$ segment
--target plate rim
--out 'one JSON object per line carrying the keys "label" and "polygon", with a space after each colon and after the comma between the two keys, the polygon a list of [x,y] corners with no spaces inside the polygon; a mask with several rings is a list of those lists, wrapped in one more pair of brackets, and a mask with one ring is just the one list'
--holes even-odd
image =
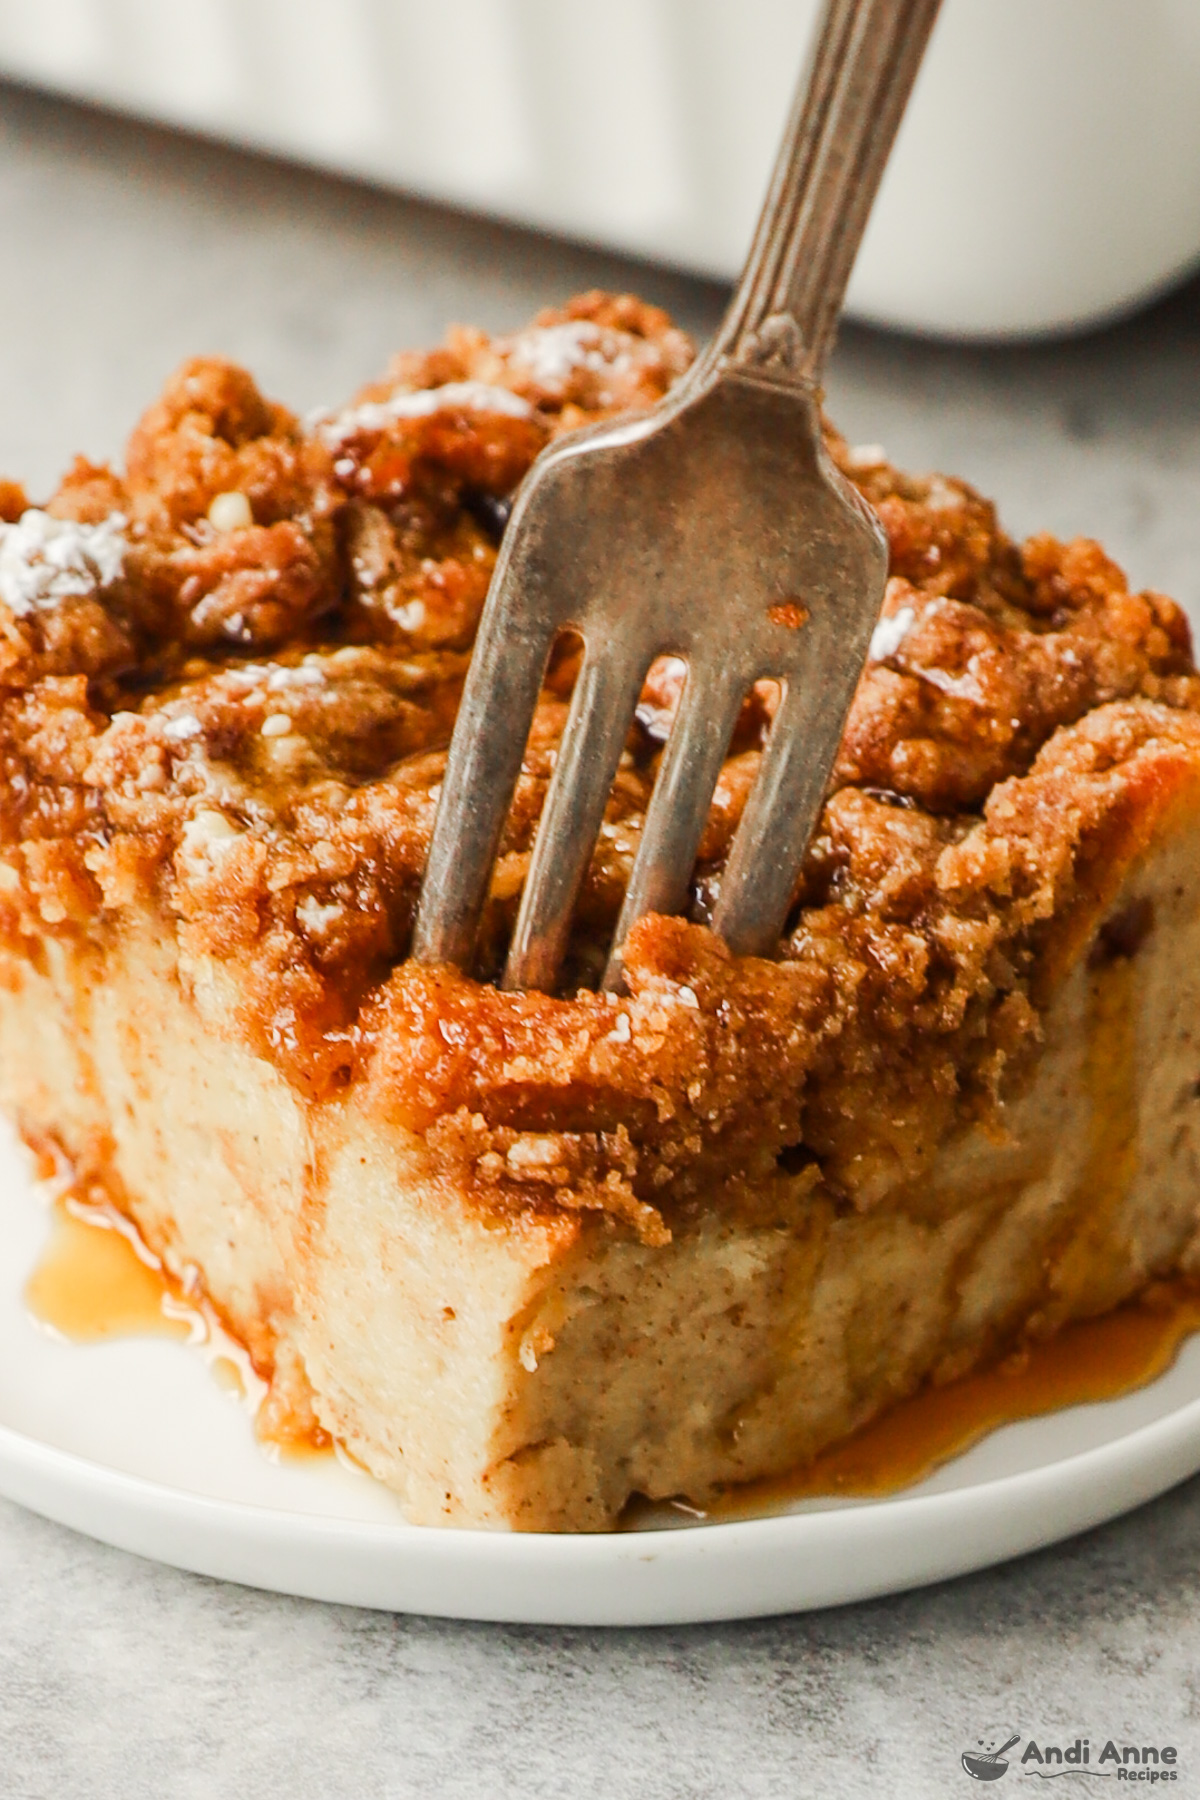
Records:
{"label": "plate rim", "polygon": [[563,1534],[524,1533],[359,1520],[218,1497],[122,1470],[0,1422],[0,1494],[109,1545],[201,1575],[307,1598],[457,1619],[564,1626],[627,1626],[685,1624],[817,1609],[910,1590],[1037,1551],[1135,1509],[1200,1470],[1200,1396],[1109,1440],[1035,1466],[933,1494],[907,1493],[816,1509],[625,1532]]}

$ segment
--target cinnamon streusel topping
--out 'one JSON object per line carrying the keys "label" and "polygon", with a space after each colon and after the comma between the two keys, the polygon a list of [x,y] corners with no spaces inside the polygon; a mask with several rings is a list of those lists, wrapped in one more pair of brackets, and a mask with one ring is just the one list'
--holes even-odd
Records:
{"label": "cinnamon streusel topping", "polygon": [[[882,517],[892,552],[887,598],[777,962],[732,958],[705,927],[776,699],[768,683],[749,696],[715,796],[693,884],[692,919],[644,919],[627,947],[628,995],[592,992],[629,871],[684,668],[664,657],[650,673],[577,912],[570,995],[506,994],[489,985],[513,917],[566,711],[575,661],[569,644],[552,661],[503,840],[474,976],[406,961],[415,901],[461,685],[514,486],[556,432],[659,399],[691,359],[690,345],[661,312],[631,298],[589,293],[506,339],[458,329],[428,355],[405,355],[348,406],[302,421],[262,397],[246,372],[212,358],[186,364],[132,434],[124,474],[78,461],[43,510],[0,483],[0,740],[4,761],[0,914],[12,949],[47,931],[100,936],[150,908],[178,934],[185,980],[217,961],[235,972],[242,1030],[299,1087],[319,1100],[353,1086],[426,1138],[433,1158],[494,1208],[594,1208],[656,1240],[699,1188],[723,1180],[731,1205],[797,1206],[818,1174],[845,1203],[866,1207],[922,1169],[954,1121],[1002,1105],[1005,1078],[1038,1041],[1038,960],[1048,927],[1075,891],[1100,882],[1105,847],[1200,744],[1200,690],[1183,613],[1159,594],[1135,593],[1095,543],[1009,542],[987,501],[949,477],[910,478],[829,433],[828,449]],[[856,1088],[887,1099],[867,1109],[847,1104]]]}

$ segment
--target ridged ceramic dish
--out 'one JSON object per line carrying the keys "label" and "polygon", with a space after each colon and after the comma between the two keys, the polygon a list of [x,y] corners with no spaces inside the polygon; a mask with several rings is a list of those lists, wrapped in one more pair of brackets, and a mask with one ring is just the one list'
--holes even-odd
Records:
{"label": "ridged ceramic dish", "polygon": [[[77,0],[0,0],[0,72],[103,103],[689,269],[729,276],[739,267],[818,0],[613,0],[601,11],[575,0]],[[1128,307],[1174,279],[1200,256],[1200,7],[1195,0],[948,0],[854,275],[850,309],[877,322],[936,333],[989,337],[1072,328]]]}

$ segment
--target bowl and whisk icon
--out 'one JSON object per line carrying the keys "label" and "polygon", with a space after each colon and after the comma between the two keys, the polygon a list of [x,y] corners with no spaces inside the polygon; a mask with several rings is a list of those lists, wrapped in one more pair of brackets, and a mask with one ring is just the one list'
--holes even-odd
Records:
{"label": "bowl and whisk icon", "polygon": [[961,1760],[964,1769],[974,1780],[989,1781],[999,1779],[1009,1767],[1005,1754],[1019,1741],[1020,1732],[1011,1732],[1006,1726],[990,1726],[980,1734],[975,1747],[962,1753]]}

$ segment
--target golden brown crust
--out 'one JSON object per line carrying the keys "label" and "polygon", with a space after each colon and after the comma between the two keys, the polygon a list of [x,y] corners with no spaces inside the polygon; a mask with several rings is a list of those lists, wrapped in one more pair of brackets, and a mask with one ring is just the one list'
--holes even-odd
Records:
{"label": "golden brown crust", "polygon": [[[664,314],[630,298],[588,294],[504,340],[458,329],[433,353],[404,357],[345,409],[304,423],[261,396],[245,372],[211,359],[186,364],[133,434],[123,475],[78,462],[41,515],[9,484],[1,489],[0,631],[1,926],[12,948],[53,930],[101,935],[148,906],[175,923],[184,974],[216,958],[234,973],[243,1032],[301,1088],[319,1098],[349,1085],[426,1137],[435,1164],[494,1208],[599,1209],[655,1241],[700,1190],[724,1182],[730,1205],[794,1207],[813,1162],[842,1202],[866,1208],[919,1173],[954,1122],[989,1111],[1038,1039],[1039,982],[1056,922],[1096,889],[1098,859],[1200,755],[1199,689],[1183,614],[1157,594],[1130,594],[1121,572],[1091,542],[1010,544],[990,507],[960,481],[906,477],[830,435],[830,450],[881,515],[892,547],[888,597],[778,963],[731,959],[705,926],[776,700],[769,683],[748,698],[700,851],[692,921],[645,919],[628,946],[629,996],[515,994],[404,960],[447,744],[511,489],[552,435],[613,411],[652,404],[687,365],[691,350]],[[683,670],[666,658],[650,674],[579,907],[571,963],[577,980],[593,975],[618,910]],[[513,914],[565,715],[574,659],[564,651],[547,678],[493,882],[478,974],[496,967]],[[25,545],[33,568],[5,587],[4,555]]]}

